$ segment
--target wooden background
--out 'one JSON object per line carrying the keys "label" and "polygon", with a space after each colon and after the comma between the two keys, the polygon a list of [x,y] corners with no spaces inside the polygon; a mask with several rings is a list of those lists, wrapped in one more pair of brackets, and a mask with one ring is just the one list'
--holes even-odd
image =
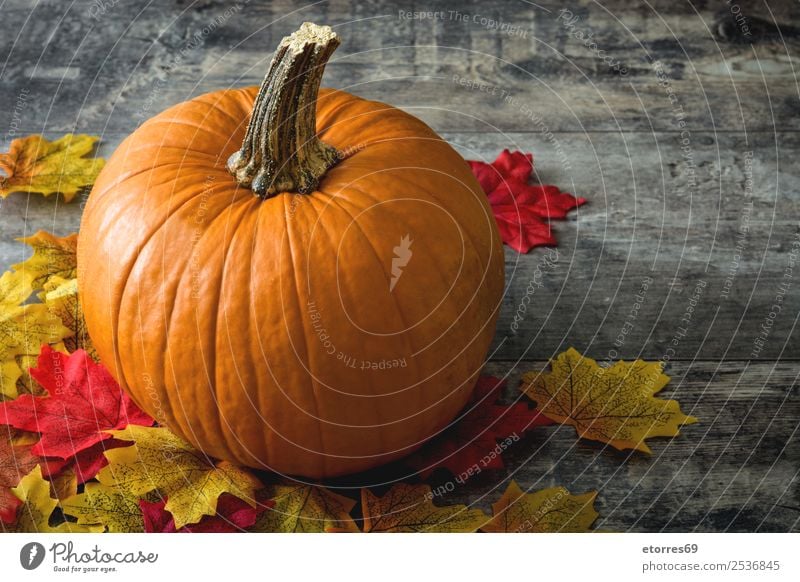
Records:
{"label": "wooden background", "polygon": [[[591,200],[566,221],[554,223],[560,244],[557,265],[545,271],[529,312],[514,334],[510,322],[547,249],[521,255],[506,249],[507,292],[488,371],[509,378],[509,397],[515,396],[521,372],[542,368],[550,357],[572,345],[591,357],[666,359],[673,380],[664,393],[680,400],[684,411],[702,419],[674,439],[656,439],[651,457],[616,453],[575,439],[572,428],[536,431],[506,452],[507,471],[486,472],[446,496],[445,501],[474,503],[487,509],[511,475],[526,489],[562,484],[575,493],[598,489],[599,528],[620,531],[800,531],[799,349],[800,270],[790,253],[800,234],[800,92],[799,87],[800,5],[790,1],[580,0],[567,3],[573,22],[567,27],[560,2],[437,0],[400,3],[385,1],[277,2],[62,0],[6,0],[0,9],[0,146],[29,133],[84,132],[103,136],[99,154],[106,156],[144,119],[170,105],[210,90],[259,83],[278,40],[306,20],[334,25],[345,41],[326,70],[325,84],[397,105],[424,119],[469,158],[492,160],[504,147],[534,152],[539,179]],[[44,228],[61,235],[77,230],[82,204],[17,193],[0,202],[0,268],[27,257],[26,248],[13,240]],[[789,284],[762,351],[754,355],[754,344],[784,282]],[[706,283],[684,336],[680,321],[698,284]],[[644,278],[653,278],[636,319],[628,316]],[[437,11],[439,15],[406,15],[407,11]],[[634,327],[618,341],[627,320]],[[591,33],[597,48],[581,41]],[[678,333],[674,354],[666,350]]]}

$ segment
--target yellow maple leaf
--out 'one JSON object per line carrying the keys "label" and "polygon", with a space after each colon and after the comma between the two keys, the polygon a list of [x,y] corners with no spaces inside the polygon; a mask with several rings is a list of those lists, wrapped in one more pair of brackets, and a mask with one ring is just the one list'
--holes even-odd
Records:
{"label": "yellow maple leaf", "polygon": [[52,142],[39,135],[33,135],[13,140],[7,153],[0,154],[0,169],[5,170],[6,176],[0,178],[0,198],[4,198],[14,192],[37,192],[46,196],[61,192],[66,202],[71,201],[80,190],[93,184],[105,162],[102,158],[84,157],[91,152],[99,138],[87,135],[78,135],[68,134]]}
{"label": "yellow maple leaf", "polygon": [[76,320],[73,314],[77,300],[77,289],[73,295],[71,285],[52,290],[54,295],[49,306],[41,303],[22,305],[36,289],[62,281],[62,277],[75,277],[77,234],[61,238],[39,230],[34,236],[20,239],[33,247],[35,253],[28,260],[13,266],[14,271],[9,271],[0,276],[0,395],[6,398],[16,398],[20,392],[39,393],[39,388],[27,372],[31,365],[35,365],[37,356],[43,343],[59,345],[62,339],[74,337],[73,344],[78,345],[81,341],[89,348],[88,338],[82,318]]}
{"label": "yellow maple leaf", "polygon": [[274,503],[273,507],[261,513],[250,531],[288,533],[300,532],[305,533],[317,533],[331,530],[357,532],[358,528],[349,514],[357,502],[321,487],[299,483],[268,485],[264,493]]}
{"label": "yellow maple leaf", "polygon": [[86,526],[69,522],[61,523],[55,526],[50,526],[49,522],[51,515],[59,502],[50,496],[51,490],[51,483],[42,477],[41,467],[37,465],[20,481],[19,485],[11,490],[22,503],[17,512],[17,520],[5,531],[36,533],[96,533],[102,531],[102,527],[94,526]]}
{"label": "yellow maple leaf", "polygon": [[71,334],[70,330],[63,326],[59,318],[50,313],[45,304],[28,304],[20,307],[0,309],[0,360],[4,361],[17,355],[30,354],[38,354],[43,343],[55,344]]}
{"label": "yellow maple leaf", "polygon": [[[22,370],[14,359],[13,360],[0,361],[0,395],[6,399],[15,399],[19,394],[18,384],[22,375]],[[0,322],[0,327],[2,327],[2,322]]]}
{"label": "yellow maple leaf", "polygon": [[663,374],[661,363],[649,363],[639,360],[628,362],[621,361],[608,368],[602,368],[593,360],[571,348],[551,361],[551,371],[547,373],[528,373],[523,376],[523,392],[533,400],[544,415],[557,422],[574,426],[580,437],[607,443],[620,450],[633,449],[648,453],[652,452],[644,440],[651,437],[679,435],[679,426],[697,422],[696,418],[682,414],[678,401],[658,399],[653,396],[669,383],[669,377]]}
{"label": "yellow maple leaf", "polygon": [[56,275],[47,280],[44,286],[44,301],[51,313],[60,319],[64,326],[73,332],[70,336],[64,339],[64,345],[67,351],[71,353],[79,349],[83,349],[97,362],[99,358],[90,339],[83,314],[82,308],[78,299],[78,290],[77,279],[66,280]]}
{"label": "yellow maple leaf", "polygon": [[23,273],[31,277],[31,285],[36,289],[42,289],[49,278],[56,276],[65,279],[74,279],[77,275],[77,239],[78,235],[74,233],[65,237],[58,237],[45,231],[38,231],[33,236],[17,239],[32,247],[34,252],[32,256],[25,261],[11,266],[15,271]]}
{"label": "yellow maple leaf", "polygon": [[95,525],[103,526],[111,533],[136,533],[144,531],[144,520],[139,504],[139,497],[130,491],[120,487],[106,485],[92,482],[86,484],[84,492],[74,496],[62,502],[62,508],[65,514],[77,518],[78,524]]}
{"label": "yellow maple leaf", "polygon": [[524,493],[513,479],[500,499],[492,505],[494,517],[481,527],[482,531],[500,533],[516,533],[587,532],[598,516],[593,506],[597,492],[592,492],[580,495],[571,495],[564,487],[554,487],[531,493]]}
{"label": "yellow maple leaf", "polygon": [[488,521],[488,516],[478,509],[470,509],[463,505],[458,505],[439,507],[433,504],[431,490],[427,485],[412,485],[400,483],[394,486],[382,497],[377,497],[366,488],[362,489],[362,507],[364,522],[364,531],[369,533],[386,532],[435,532],[448,533],[453,532],[468,533],[476,531]]}
{"label": "yellow maple leaf", "polygon": [[58,318],[51,313],[44,304],[19,305],[31,295],[33,276],[30,272],[5,272],[0,279],[0,395],[6,398],[15,398],[18,394],[18,382],[21,378],[23,371],[17,358],[26,355],[38,354],[42,344],[55,344],[72,333],[65,327]]}
{"label": "yellow maple leaf", "polygon": [[19,306],[28,299],[34,290],[33,283],[33,275],[25,272],[5,271],[0,278],[0,309]]}
{"label": "yellow maple leaf", "polygon": [[255,507],[255,491],[261,484],[249,471],[224,461],[214,462],[165,428],[130,425],[124,430],[108,431],[117,439],[135,442],[134,446],[111,449],[104,453],[110,463],[97,476],[98,481],[108,487],[116,487],[135,496],[141,496],[157,489],[167,500],[165,509],[173,515],[176,529],[199,521],[205,515],[215,515],[219,494],[230,493]]}

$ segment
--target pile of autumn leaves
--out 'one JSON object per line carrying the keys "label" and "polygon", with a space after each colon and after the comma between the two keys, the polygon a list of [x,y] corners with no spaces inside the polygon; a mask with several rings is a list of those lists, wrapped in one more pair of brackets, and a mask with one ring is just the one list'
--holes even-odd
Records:
{"label": "pile of autumn leaves", "polygon": [[[424,483],[436,471],[449,472],[459,484],[485,470],[503,468],[502,453],[531,430],[557,423],[573,425],[580,436],[619,448],[649,452],[645,438],[676,435],[679,426],[696,420],[681,413],[677,402],[653,397],[669,380],[658,363],[620,362],[606,369],[571,349],[551,361],[551,371],[525,375],[521,391],[531,400],[500,405],[504,382],[487,376],[480,378],[471,402],[447,430],[401,464],[414,481],[375,489],[346,490],[342,495],[322,486],[293,481],[210,459],[154,421],[131,401],[96,358],[78,303],[75,256],[77,234],[62,238],[41,232],[22,240],[34,249],[33,257],[0,276],[0,530],[20,532],[325,532],[475,532],[587,531],[596,519],[595,492],[573,495],[559,486],[528,494],[513,481],[492,505],[492,515],[461,505],[437,505],[441,492]],[[550,187],[526,185],[532,170],[530,155],[504,152],[494,164],[470,163],[497,213],[526,207],[527,218],[505,221],[504,240],[521,250],[553,241],[543,218],[558,216],[584,202]],[[49,193],[59,191],[71,199],[78,187],[91,184],[102,163],[86,164],[93,138],[71,135],[53,143],[34,136],[14,142],[11,153],[0,156],[0,164],[9,177],[0,182],[0,197],[19,189]],[[33,175],[45,165],[62,168],[74,157],[71,176],[81,176],[66,192],[62,181],[49,188],[45,183],[24,188],[8,182],[23,171]]]}

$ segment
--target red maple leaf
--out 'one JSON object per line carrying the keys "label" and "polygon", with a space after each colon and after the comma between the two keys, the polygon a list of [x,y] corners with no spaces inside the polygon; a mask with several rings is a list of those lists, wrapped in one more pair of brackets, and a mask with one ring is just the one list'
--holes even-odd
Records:
{"label": "red maple leaf", "polygon": [[530,153],[526,154],[504,150],[492,164],[478,161],[468,161],[471,169],[487,195],[498,225],[502,240],[520,253],[525,253],[535,246],[544,245],[557,245],[547,219],[564,219],[569,211],[585,203],[586,199],[561,191],[556,186],[527,184],[533,172],[533,159]]}
{"label": "red maple leaf", "polygon": [[0,403],[0,424],[7,424],[19,429],[40,433],[41,437],[31,450],[36,455],[69,459],[107,439],[111,439],[111,435],[103,431],[124,428],[130,424],[149,426],[153,424],[153,419],[139,409],[101,365],[94,363],[85,351],[79,350],[69,355],[58,352],[45,344],[38,358],[37,367],[30,370],[31,374],[47,392],[48,396],[23,395],[16,399]]}
{"label": "red maple leaf", "polygon": [[458,477],[468,478],[484,469],[503,467],[502,452],[509,446],[508,439],[519,437],[533,427],[551,425],[552,421],[524,402],[505,405],[495,404],[506,382],[490,376],[481,376],[478,381],[472,399],[451,426],[409,459],[412,466],[419,469],[421,477],[426,478],[438,467],[445,468]]}
{"label": "red maple leaf", "polygon": [[174,533],[175,531],[173,516],[165,510],[166,500],[155,502],[151,502],[144,500],[140,500],[139,504],[144,520],[144,531],[148,533]]}
{"label": "red maple leaf", "polygon": [[51,476],[61,470],[65,463],[59,460],[46,460],[32,453],[33,444],[18,445],[12,445],[6,428],[5,434],[0,437],[0,521],[10,523],[15,521],[17,508],[21,503],[17,497],[12,493],[10,489],[17,486],[22,478],[26,475],[37,465],[41,465],[44,477]]}
{"label": "red maple leaf", "polygon": [[230,494],[222,494],[218,499],[217,514],[213,516],[204,516],[198,523],[185,526],[179,530],[175,529],[174,520],[171,514],[165,510],[166,500],[157,502],[139,501],[144,518],[145,532],[152,533],[226,533],[239,532],[254,525],[259,514],[275,505],[271,500],[257,503],[255,509],[246,502]]}

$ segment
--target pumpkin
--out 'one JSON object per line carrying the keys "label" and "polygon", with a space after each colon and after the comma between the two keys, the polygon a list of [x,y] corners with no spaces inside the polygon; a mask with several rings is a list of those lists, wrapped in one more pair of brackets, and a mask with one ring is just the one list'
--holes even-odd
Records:
{"label": "pumpkin", "polygon": [[308,478],[322,478],[362,471],[408,454],[449,424],[468,400],[492,339],[504,285],[502,245],[485,195],[458,153],[419,119],[391,106],[320,87],[321,72],[340,39],[330,28],[305,23],[300,30],[282,40],[261,87],[221,90],[178,104],[146,121],[119,146],[96,181],[83,213],[78,246],[79,292],[89,333],[103,362],[136,403],[158,421],[211,457]]}

